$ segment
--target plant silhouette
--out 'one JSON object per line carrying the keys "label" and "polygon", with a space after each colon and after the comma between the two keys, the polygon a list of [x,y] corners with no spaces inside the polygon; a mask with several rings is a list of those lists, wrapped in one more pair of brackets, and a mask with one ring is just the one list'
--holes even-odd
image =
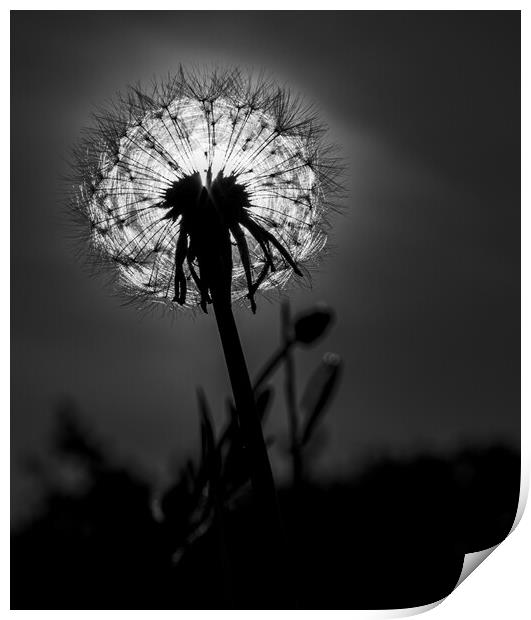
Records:
{"label": "plant silhouette", "polygon": [[[293,558],[293,571],[286,586],[277,591],[271,576],[278,568],[278,558],[266,553],[267,539],[255,538],[261,507],[251,490],[249,470],[242,466],[244,446],[232,400],[227,405],[227,424],[216,434],[205,394],[198,392],[201,436],[198,460],[188,460],[167,486],[155,487],[139,474],[113,460],[103,441],[86,427],[74,403],[65,403],[58,412],[54,451],[56,470],[34,462],[31,468],[48,492],[40,513],[12,533],[12,607],[37,609],[108,608],[114,609],[257,608],[293,607],[295,598],[300,608],[385,608],[408,607],[430,603],[448,595],[458,579],[465,553],[481,550],[501,542],[511,529],[519,498],[520,456],[502,445],[468,446],[445,458],[419,454],[408,459],[384,458],[367,462],[362,469],[338,480],[320,481],[308,475],[279,488],[279,501]],[[285,364],[287,350],[316,343],[332,320],[320,307],[292,318],[287,333],[292,335],[266,363],[255,381],[257,408],[264,426],[275,397],[271,383],[273,373]],[[308,432],[311,440],[331,403],[328,374],[307,383],[314,388],[306,397],[305,416],[299,416],[299,440]],[[309,474],[313,451],[302,451],[303,471]],[[65,484],[63,472],[77,471],[76,484]],[[310,415],[321,407],[320,413],[309,428]],[[280,437],[272,436],[273,445],[282,443]],[[292,445],[289,441],[286,452],[292,458]]]}
{"label": "plant silhouette", "polygon": [[[258,532],[268,540],[267,552],[282,558],[280,571],[289,571],[274,481],[247,366],[232,310],[232,301],[246,297],[255,313],[257,290],[281,287],[293,274],[302,278],[301,265],[317,256],[326,243],[325,216],[339,190],[340,166],[323,140],[324,130],[312,109],[291,93],[260,77],[245,76],[239,71],[185,71],[182,67],[177,75],[157,84],[148,92],[136,86],[120,99],[114,111],[98,115],[97,126],[76,150],[77,182],[72,206],[84,226],[93,255],[113,268],[119,290],[136,301],[174,308],[199,305],[205,314],[212,304],[233,392],[237,421],[243,445],[241,465],[248,470],[260,506]],[[202,424],[205,431],[205,452],[212,441],[206,403],[201,395]],[[209,455],[210,485],[216,487],[216,468]]]}

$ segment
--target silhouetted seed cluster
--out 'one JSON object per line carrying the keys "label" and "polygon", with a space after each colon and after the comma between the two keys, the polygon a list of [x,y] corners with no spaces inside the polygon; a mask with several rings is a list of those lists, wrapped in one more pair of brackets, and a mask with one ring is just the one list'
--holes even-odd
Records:
{"label": "silhouetted seed cluster", "polygon": [[181,69],[177,75],[155,83],[149,91],[134,87],[110,109],[96,115],[96,125],[75,150],[76,174],[73,208],[85,223],[90,244],[97,257],[118,273],[118,290],[130,300],[174,306],[206,306],[210,299],[202,279],[192,229],[198,230],[199,196],[216,188],[225,195],[222,217],[231,234],[233,270],[232,300],[249,298],[254,311],[256,291],[285,286],[293,272],[302,275],[298,267],[309,264],[326,245],[326,216],[338,195],[340,167],[331,147],[323,142],[325,128],[319,123],[313,110],[299,98],[262,77],[248,77],[237,70],[192,72]]}

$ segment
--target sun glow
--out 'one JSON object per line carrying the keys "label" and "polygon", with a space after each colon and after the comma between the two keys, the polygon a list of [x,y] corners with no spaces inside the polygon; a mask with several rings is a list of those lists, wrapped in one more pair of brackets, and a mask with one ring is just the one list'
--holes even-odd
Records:
{"label": "sun glow", "polygon": [[[212,76],[205,79],[202,93],[183,82],[173,92],[159,92],[157,97],[139,94],[127,100],[126,118],[112,119],[101,131],[105,142],[91,143],[91,170],[82,183],[80,206],[87,213],[91,226],[91,241],[100,254],[119,267],[121,285],[137,297],[171,305],[175,263],[175,246],[179,231],[179,221],[165,219],[163,196],[173,184],[198,172],[205,188],[221,172],[224,177],[234,177],[249,196],[249,215],[279,240],[297,263],[304,263],[313,258],[326,244],[326,235],[323,225],[327,191],[332,191],[332,164],[321,148],[319,131],[312,116],[287,94],[263,84],[251,89],[232,77],[222,84]],[[261,290],[284,285],[294,272],[275,250],[277,266],[261,283]],[[246,281],[240,253],[234,250],[233,300],[246,295]],[[265,259],[259,243],[246,232],[252,272],[257,275],[263,267]],[[188,271],[186,277],[191,284],[187,305],[197,305],[199,294]]]}

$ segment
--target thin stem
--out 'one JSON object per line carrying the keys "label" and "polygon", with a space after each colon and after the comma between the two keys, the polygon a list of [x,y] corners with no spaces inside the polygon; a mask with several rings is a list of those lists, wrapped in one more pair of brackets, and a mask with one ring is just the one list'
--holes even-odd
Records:
{"label": "thin stem", "polygon": [[302,478],[302,461],[300,452],[299,433],[298,414],[296,400],[296,385],[294,359],[289,345],[292,341],[291,334],[291,321],[289,304],[285,303],[282,307],[282,335],[286,352],[284,357],[285,371],[285,383],[284,383],[288,415],[291,449],[293,485],[295,490],[299,489]]}
{"label": "thin stem", "polygon": [[262,432],[261,425],[256,412],[254,396],[245,360],[231,306],[223,301],[212,290],[212,299],[219,332],[231,383],[236,408],[244,439],[248,449],[251,477],[255,491],[271,506],[276,507],[270,512],[278,514],[276,494],[273,477]]}
{"label": "thin stem", "polygon": [[266,380],[283,360],[295,342],[291,340],[284,342],[282,346],[278,350],[260,372],[258,376],[254,381],[253,388],[256,393]]}
{"label": "thin stem", "polygon": [[269,560],[263,565],[279,567],[273,587],[275,595],[286,601],[288,578],[287,549],[280,514],[274,480],[262,431],[261,421],[257,414],[254,394],[232,309],[232,248],[229,229],[218,204],[213,200],[210,181],[207,174],[207,189],[203,189],[189,237],[199,264],[200,278],[211,299],[229,375],[248,468],[254,492],[259,540]]}
{"label": "thin stem", "polygon": [[211,297],[230,380],[239,423],[242,433],[251,480],[256,499],[260,526],[259,534],[262,541],[267,541],[265,548],[269,550],[271,565],[277,567],[276,583],[272,585],[275,594],[285,605],[286,597],[290,597],[289,588],[289,565],[287,547],[279,509],[274,480],[262,431],[261,423],[256,411],[255,398],[231,305],[230,288],[226,286],[227,280],[222,277],[221,261],[219,263],[211,269],[218,271],[218,277],[211,279]]}

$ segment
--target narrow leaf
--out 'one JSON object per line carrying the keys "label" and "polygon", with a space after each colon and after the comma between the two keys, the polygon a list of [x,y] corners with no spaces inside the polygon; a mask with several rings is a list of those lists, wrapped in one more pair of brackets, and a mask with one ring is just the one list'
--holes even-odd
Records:
{"label": "narrow leaf", "polygon": [[266,386],[256,397],[256,408],[257,414],[262,423],[264,423],[271,404],[273,399],[274,391],[271,386]]}
{"label": "narrow leaf", "polygon": [[202,389],[198,389],[197,393],[201,420],[201,466],[205,474],[211,485],[211,487],[215,485],[219,477],[220,466],[218,449],[216,449],[214,429],[212,424],[210,410],[206,398]]}
{"label": "narrow leaf", "polygon": [[301,441],[302,445],[306,444],[310,439],[317,424],[324,414],[331,401],[333,394],[341,373],[341,361],[338,355],[329,353],[324,355],[321,363],[308,382],[302,401],[301,406],[306,412]]}

